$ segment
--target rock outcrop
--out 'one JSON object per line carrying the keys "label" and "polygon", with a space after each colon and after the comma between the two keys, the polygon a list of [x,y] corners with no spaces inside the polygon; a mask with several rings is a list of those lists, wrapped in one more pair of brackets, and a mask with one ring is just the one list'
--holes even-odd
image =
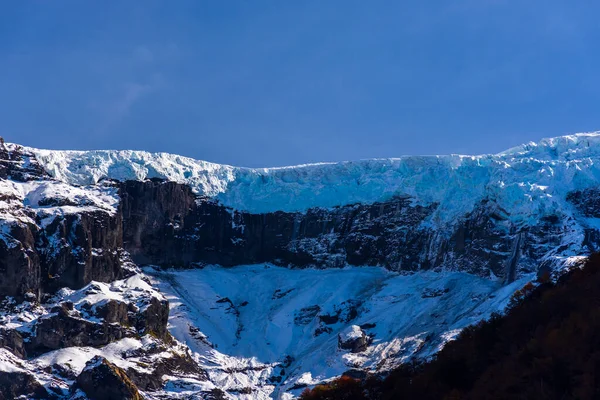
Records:
{"label": "rock outcrop", "polygon": [[23,363],[11,353],[4,349],[0,348],[0,400],[25,399],[54,399],[58,397],[47,391],[41,383],[36,378],[32,372],[23,368]]}
{"label": "rock outcrop", "polygon": [[133,368],[127,370],[128,375],[139,389],[147,391],[154,391],[162,389],[164,385],[163,376],[168,375],[174,377],[179,377],[188,378],[192,377],[200,381],[208,381],[208,374],[196,364],[189,354],[182,354],[173,352],[167,357],[161,358],[151,365],[153,370],[149,373],[141,372]]}
{"label": "rock outcrop", "polygon": [[169,312],[169,305],[167,300],[160,300],[155,297],[152,297],[139,313],[136,314],[132,323],[141,334],[151,334],[154,336],[164,340],[169,340],[170,338],[167,327]]}
{"label": "rock outcrop", "polygon": [[136,305],[119,300],[111,299],[95,305],[84,304],[82,307],[86,312],[93,316],[103,320],[103,324],[117,324],[124,327],[134,327],[139,335],[150,334],[158,338],[165,340],[170,340],[167,327],[169,312],[169,305],[167,299],[159,299],[155,297],[150,297],[143,300],[141,304]]}
{"label": "rock outcrop", "polygon": [[348,350],[354,353],[359,353],[365,351],[370,342],[370,338],[366,334],[358,325],[352,325],[347,328],[338,334],[338,347],[343,350]]}
{"label": "rock outcrop", "polygon": [[24,299],[26,294],[30,294],[37,298],[40,294],[42,281],[41,276],[41,266],[38,254],[35,245],[37,233],[37,228],[31,224],[15,224],[6,226],[7,234],[3,235],[0,241],[0,297],[7,296],[15,297],[20,300]]}
{"label": "rock outcrop", "polygon": [[87,363],[85,368],[77,378],[75,389],[78,389],[84,392],[90,400],[143,400],[142,396],[135,385],[123,370],[100,356],[96,356]]}
{"label": "rock outcrop", "polygon": [[13,329],[0,328],[0,347],[9,350],[13,354],[21,358],[25,358],[27,354],[25,347],[23,335],[17,331]]}
{"label": "rock outcrop", "polygon": [[121,269],[122,245],[122,222],[120,212],[113,215],[103,211],[84,211],[80,213],[57,217],[39,233],[38,250],[42,257],[43,291],[52,293],[63,287],[78,289],[92,281],[111,282],[124,276]]}
{"label": "rock outcrop", "polygon": [[52,314],[44,318],[40,318],[34,327],[34,331],[32,335],[24,345],[29,355],[38,354],[52,350],[75,346],[88,346],[99,347],[110,343],[125,337],[133,337],[138,333],[134,330],[118,323],[111,323],[105,322],[101,323],[89,321],[80,317],[77,311],[72,309],[72,305],[62,304],[51,310]]}
{"label": "rock outcrop", "polygon": [[54,396],[48,393],[44,388],[35,378],[31,373],[18,371],[14,372],[6,372],[0,371],[0,399],[7,399],[5,400],[22,398],[31,399],[41,399],[45,400],[57,398],[57,396]]}

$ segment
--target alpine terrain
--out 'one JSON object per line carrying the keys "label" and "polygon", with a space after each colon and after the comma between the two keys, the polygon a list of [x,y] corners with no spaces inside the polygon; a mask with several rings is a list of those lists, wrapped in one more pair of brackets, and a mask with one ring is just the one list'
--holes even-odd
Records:
{"label": "alpine terrain", "polygon": [[87,399],[293,399],[309,388],[344,375],[356,378],[385,374],[410,361],[431,358],[466,327],[504,311],[514,293],[528,284],[557,278],[600,247],[600,132],[541,140],[494,155],[417,156],[263,169],[249,169],[209,163],[171,154],[136,151],[53,151],[0,142],[0,398]]}

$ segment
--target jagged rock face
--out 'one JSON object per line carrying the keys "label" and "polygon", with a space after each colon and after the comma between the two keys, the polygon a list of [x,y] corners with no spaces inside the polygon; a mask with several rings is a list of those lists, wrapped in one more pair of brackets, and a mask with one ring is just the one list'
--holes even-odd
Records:
{"label": "jagged rock face", "polygon": [[39,382],[38,383],[32,374],[25,372],[4,372],[0,371],[0,399],[7,399],[5,400],[22,398],[31,399],[46,399],[57,398],[49,394]]}
{"label": "jagged rock face", "polygon": [[23,298],[25,294],[30,293],[36,297],[39,295],[41,283],[41,272],[39,256],[35,247],[35,238],[37,231],[34,226],[26,224],[10,226],[10,236],[9,240],[0,240],[0,296],[11,296],[19,298]]}
{"label": "jagged rock face", "polygon": [[[0,240],[0,296],[10,296],[21,298],[27,293],[39,295],[41,280],[40,261],[35,245],[37,238],[37,227],[31,222],[25,222],[18,224],[7,224],[3,228],[8,233],[4,236],[5,240]],[[35,180],[48,179],[49,175],[43,169],[32,154],[19,148],[9,149],[2,143],[0,147],[0,179],[4,180],[9,179],[20,182],[25,182]],[[30,210],[24,209],[17,196],[13,193],[3,191],[0,195],[0,202],[4,203],[6,212],[19,218],[31,220],[36,214]]]}
{"label": "jagged rock face", "polygon": [[12,180],[24,182],[32,180],[49,178],[49,175],[39,163],[33,154],[24,150],[18,146],[10,149],[2,143],[0,146],[0,179],[12,179]]}
{"label": "jagged rock face", "polygon": [[520,272],[535,271],[543,257],[552,249],[560,249],[561,238],[570,230],[566,216],[551,215],[541,219],[534,225],[516,225],[508,220],[508,212],[490,200],[481,201],[473,211],[443,230],[437,230],[422,223],[435,210],[436,204],[427,207],[413,206],[410,198],[397,198],[387,202],[368,205],[361,204],[327,209],[315,208],[303,213],[276,212],[263,214],[253,214],[229,209],[212,200],[197,198],[187,186],[175,183],[153,180],[144,182],[128,181],[121,185],[124,231],[124,245],[137,262],[170,266],[174,265],[189,266],[195,263],[227,266],[265,262],[294,267],[338,267],[346,265],[380,265],[392,270],[412,271],[440,267],[464,271],[486,276],[491,273],[510,281]]}
{"label": "jagged rock face", "polygon": [[160,300],[152,296],[149,303],[143,311],[136,315],[133,322],[139,332],[145,334],[151,334],[161,339],[168,340],[170,339],[167,327],[169,312],[169,305],[167,300]]}
{"label": "jagged rock face", "polygon": [[120,216],[98,211],[66,215],[55,219],[43,229],[33,224],[15,224],[10,226],[10,232],[6,240],[0,241],[0,296],[13,296],[21,299],[27,293],[32,293],[37,297],[41,292],[52,293],[61,288],[66,287],[77,289],[92,281],[110,282],[124,276],[122,269],[122,224]]}
{"label": "jagged rock face", "polygon": [[340,267],[346,264],[363,265],[385,265],[391,268],[398,257],[403,257],[405,269],[417,269],[420,255],[419,246],[428,233],[415,229],[434,207],[411,206],[409,199],[401,198],[385,203],[339,207],[331,210],[312,209],[305,213],[290,213],[280,212],[256,214],[231,210],[211,200],[196,197],[188,186],[175,183],[152,180],[143,182],[129,181],[122,183],[120,191],[124,224],[124,245],[136,262],[169,265],[189,265],[193,263],[207,263],[228,266],[264,262],[294,266]]}
{"label": "jagged rock face", "polygon": [[[100,318],[107,324],[112,324],[116,323],[122,326],[134,326],[140,335],[149,334],[164,340],[170,340],[168,333],[167,327],[169,312],[169,305],[167,300],[151,297],[144,306],[143,310],[135,310],[139,307],[124,302],[112,299],[107,301],[103,304],[95,306],[94,312],[89,314],[95,317]],[[92,308],[87,306],[83,308]]]}
{"label": "jagged rock face", "polygon": [[538,269],[543,258],[551,251],[556,251],[559,255],[561,241],[571,230],[567,216],[561,215],[553,215],[542,218],[533,225],[516,225],[509,220],[507,211],[500,208],[492,200],[484,200],[473,211],[462,218],[453,228],[450,238],[439,232],[429,245],[433,250],[433,265],[449,267],[453,269],[477,274],[485,276],[488,271],[511,282],[519,272],[532,272]]}
{"label": "jagged rock face", "polygon": [[51,293],[62,287],[77,289],[82,287],[92,281],[110,282],[122,277],[121,265],[122,241],[122,221],[120,213],[113,215],[99,211],[67,215],[56,218],[41,232],[38,246],[42,255],[44,283],[44,291]]}
{"label": "jagged rock face", "polygon": [[27,353],[26,352],[24,344],[24,340],[22,336],[18,331],[10,329],[0,328],[0,348],[4,348],[8,350],[13,354],[21,358],[25,358]]}
{"label": "jagged rock face", "polygon": [[404,261],[404,269],[416,269],[420,254],[419,247],[428,234],[417,229],[420,222],[429,214],[433,207],[411,207],[409,199],[401,198],[386,203],[340,207],[331,210],[312,209],[305,213],[292,213],[278,212],[263,214],[254,214],[231,210],[211,200],[197,198],[187,186],[171,182],[154,181],[129,181],[122,184],[120,193],[124,218],[124,245],[137,262],[172,265],[188,265],[192,263],[213,263],[227,266],[263,262],[271,262],[279,265],[334,267],[350,264],[359,265],[385,265],[391,268],[400,256]]}
{"label": "jagged rock face", "polygon": [[123,234],[123,239],[126,248],[132,255],[134,260],[140,263],[153,263],[162,264],[167,262],[182,263],[188,263],[193,261],[194,248],[186,248],[186,242],[178,235],[180,231],[188,227],[187,232],[197,224],[198,220],[190,221],[190,216],[195,219],[196,199],[189,187],[172,182],[149,181],[143,182],[127,181],[122,183],[119,192],[124,223]]}
{"label": "jagged rock face", "polygon": [[[118,323],[122,325],[129,322],[130,317],[129,314],[132,308],[131,305],[119,300],[111,299],[101,304],[96,306],[93,315],[95,317],[103,319],[107,323]],[[87,303],[84,308],[90,309],[93,307]]]}
{"label": "jagged rock face", "polygon": [[77,378],[77,387],[85,393],[90,400],[144,400],[135,385],[122,369],[109,362],[104,358],[100,356],[96,356],[87,363],[86,367]]}
{"label": "jagged rock face", "polygon": [[110,343],[125,337],[132,337],[136,335],[136,331],[120,324],[104,322],[104,323],[91,322],[80,317],[79,313],[66,303],[63,303],[52,310],[55,314],[45,318],[41,318],[35,326],[33,334],[26,343],[25,346],[29,355],[40,354],[52,350],[75,346],[88,346],[99,347]]}

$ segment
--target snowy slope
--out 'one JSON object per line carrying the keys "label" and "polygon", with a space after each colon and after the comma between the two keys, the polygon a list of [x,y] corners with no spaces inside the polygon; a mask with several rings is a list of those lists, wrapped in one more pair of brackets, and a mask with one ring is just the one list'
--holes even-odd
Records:
{"label": "snowy slope", "polygon": [[[146,267],[145,272],[152,275],[154,284],[168,297],[171,306],[170,331],[180,341],[188,345],[216,385],[231,391],[252,388],[258,392],[247,398],[284,398],[286,393],[298,394],[302,387],[325,381],[354,368],[378,373],[388,370],[413,356],[427,357],[458,333],[463,327],[490,316],[492,312],[504,309],[512,293],[534,277],[525,276],[509,285],[464,273],[426,273],[403,275],[372,267],[319,270],[293,270],[266,265],[253,265],[225,269],[216,266],[186,271],[161,271]],[[366,351],[354,354],[338,348],[338,334],[351,325],[362,326],[373,341]],[[273,381],[280,376],[281,382]]]}
{"label": "snowy slope", "polygon": [[555,201],[556,195],[596,185],[600,176],[600,133],[586,133],[544,140],[520,146],[496,155],[466,156],[457,155],[439,156],[411,156],[394,159],[379,159],[349,162],[315,164],[281,168],[251,169],[220,165],[164,153],[150,153],[139,151],[57,151],[29,149],[52,176],[68,184],[83,185],[95,183],[104,178],[120,180],[154,178],[160,178],[188,184],[199,194],[216,198],[226,206],[255,213],[274,211],[301,211],[311,207],[330,207],[360,202],[367,203],[385,200],[397,195],[408,195],[421,204],[440,203],[432,221],[447,222],[472,209],[474,204],[486,197],[495,197],[501,207],[511,210],[515,221],[524,220],[533,212],[548,212],[563,206]]}

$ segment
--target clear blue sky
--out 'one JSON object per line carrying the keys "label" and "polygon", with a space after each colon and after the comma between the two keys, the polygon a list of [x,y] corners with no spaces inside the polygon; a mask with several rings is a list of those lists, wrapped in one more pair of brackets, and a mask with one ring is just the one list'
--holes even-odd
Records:
{"label": "clear blue sky", "polygon": [[468,0],[446,1],[356,1],[350,0],[246,1],[74,1],[51,0],[0,2],[0,134],[10,141],[43,148],[100,149],[139,149],[177,153],[200,159],[243,166],[274,166],[311,162],[398,156],[408,154],[493,153],[524,142],[573,132],[600,130],[600,6],[599,2]]}

